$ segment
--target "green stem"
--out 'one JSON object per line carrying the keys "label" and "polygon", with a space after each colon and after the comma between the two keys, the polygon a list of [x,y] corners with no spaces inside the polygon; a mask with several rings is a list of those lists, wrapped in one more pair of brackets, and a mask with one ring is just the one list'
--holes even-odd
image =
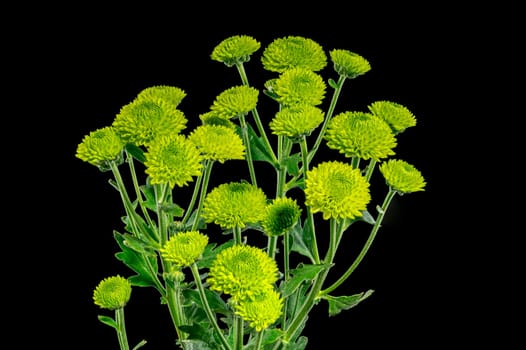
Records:
{"label": "green stem", "polygon": [[178,338],[182,340],[187,338],[188,334],[183,332],[180,328],[180,326],[185,324],[181,290],[180,289],[179,282],[175,282],[169,281],[166,287],[166,298],[168,307]]}
{"label": "green stem", "polygon": [[129,197],[121,175],[117,165],[111,161],[110,166],[115,179],[117,186],[119,192],[127,215],[130,220],[130,224],[132,225],[132,229],[134,234],[140,236],[141,233],[138,228],[136,220],[136,216],[137,214]]}
{"label": "green stem", "polygon": [[371,158],[368,165],[366,169],[365,177],[368,183],[371,177],[376,164],[376,160],[375,160]]}
{"label": "green stem", "polygon": [[[181,222],[184,226],[190,217],[199,193],[199,190],[201,186],[202,180],[204,176],[204,173],[201,173],[196,180],[193,190],[191,199],[187,208],[184,216]],[[205,164],[205,171],[206,169],[206,162]]]}
{"label": "green stem", "polygon": [[236,315],[234,315],[234,350],[242,350],[243,348],[243,343],[244,333],[243,326],[244,328],[243,320],[240,316]]}
{"label": "green stem", "polygon": [[331,119],[335,109],[336,104],[342,89],[343,85],[345,81],[346,77],[342,75],[340,75],[338,80],[336,89],[335,89],[326,115],[321,129],[318,135],[314,145],[309,156],[309,160],[312,160],[318,149],[323,139],[329,120]]}
{"label": "green stem", "polygon": [[203,204],[205,196],[206,196],[210,177],[212,169],[214,162],[213,160],[207,160],[205,164],[205,167],[202,181],[199,201],[198,206],[192,227],[192,230],[194,230],[198,227],[199,219]]}
{"label": "green stem", "polygon": [[250,175],[251,181],[253,185],[257,186],[256,176],[252,157],[249,137],[248,133],[248,129],[245,118],[242,114],[239,117],[242,134],[242,137],[245,145],[246,151],[245,153]]}
{"label": "green stem", "polygon": [[259,332],[257,332],[256,337],[255,345],[254,350],[260,350],[261,348],[262,343],[263,339],[263,332],[266,330],[264,329]]}
{"label": "green stem", "polygon": [[120,347],[121,350],[129,350],[129,346],[126,331],[125,321],[124,308],[122,307],[115,310],[115,318],[117,325],[117,331],[118,339]]}
{"label": "green stem", "polygon": [[362,261],[372,244],[381,225],[381,223],[388,208],[390,203],[397,192],[390,187],[388,192],[381,207],[377,218],[368,238],[359,254],[352,264],[340,278],[329,287],[320,292],[321,295],[325,295],[331,292],[344,282],[354,271]]}
{"label": "green stem", "polygon": [[195,264],[190,265],[191,271],[198,289],[199,295],[204,308],[206,314],[209,320],[214,328],[216,332],[219,336],[221,342],[224,349],[231,350],[230,346],[221,329],[218,324],[215,316],[209,305],[205,292],[204,287],[202,283],[198,269],[197,263],[193,263]]}
{"label": "green stem", "polygon": [[241,228],[236,226],[233,229],[234,240],[235,244],[242,244]]}

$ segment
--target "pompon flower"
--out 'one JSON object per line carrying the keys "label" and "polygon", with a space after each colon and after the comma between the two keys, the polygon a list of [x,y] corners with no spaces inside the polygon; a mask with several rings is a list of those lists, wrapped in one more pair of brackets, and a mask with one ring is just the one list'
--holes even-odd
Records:
{"label": "pompon flower", "polygon": [[271,203],[267,205],[265,216],[261,223],[265,233],[270,236],[279,236],[284,234],[294,227],[297,223],[301,214],[301,209],[295,200],[288,197],[279,197],[274,199]]}
{"label": "pompon flower", "polygon": [[250,36],[244,35],[236,35],[225,39],[218,44],[213,50],[210,56],[212,60],[218,61],[223,63],[229,67],[249,61],[251,55],[259,49],[261,45],[257,40]]}
{"label": "pompon flower", "polygon": [[311,39],[299,36],[289,36],[276,39],[267,46],[264,51],[261,59],[264,69],[275,72],[281,73],[291,68],[304,68],[311,71],[319,71],[326,67],[327,63],[327,57],[321,45]]}
{"label": "pompon flower", "polygon": [[358,157],[362,159],[372,159],[379,161],[391,155],[395,154],[394,149],[397,144],[396,138],[389,125],[382,119],[370,113],[362,112],[343,112],[333,117],[329,122],[325,136],[329,148],[335,149],[342,153],[347,157]]}
{"label": "pompon flower", "polygon": [[265,251],[257,247],[242,244],[238,244],[226,248],[218,253],[210,266],[207,281],[210,285],[210,289],[233,296],[236,300],[253,299],[259,294],[272,287],[279,277],[278,267],[276,261],[269,256]]}
{"label": "pompon flower", "polygon": [[182,111],[175,108],[172,103],[168,102],[164,99],[152,96],[151,93],[146,93],[142,98],[137,97],[131,102],[122,107],[114,119],[113,126],[123,141],[139,145],[147,145],[154,139],[158,137],[173,133],[178,133],[186,128],[187,119]]}
{"label": "pompon flower", "polygon": [[380,164],[379,169],[387,183],[391,187],[395,190],[401,193],[408,193],[420,191],[424,191],[426,183],[424,178],[419,170],[418,170],[412,165],[403,160],[395,159],[390,159]]}
{"label": "pompon flower", "polygon": [[277,95],[276,100],[285,106],[297,104],[307,104],[315,106],[321,104],[325,96],[326,90],[326,85],[321,76],[313,71],[302,68],[292,68],[283,72],[273,83],[274,93]]}
{"label": "pompon flower", "polygon": [[131,284],[126,278],[117,275],[115,276],[108,277],[99,282],[93,293],[93,300],[96,305],[104,309],[115,310],[123,307],[127,304],[131,297],[131,293],[132,289]]}
{"label": "pompon flower", "polygon": [[205,235],[198,231],[187,231],[183,232],[179,232],[171,236],[160,250],[162,257],[166,260],[171,262],[180,267],[187,267],[191,265],[199,259],[200,259],[208,243],[208,236]]}
{"label": "pompon flower", "polygon": [[238,228],[244,228],[247,224],[259,222],[264,216],[267,203],[267,199],[265,194],[261,188],[246,182],[230,182],[218,186],[209,192],[203,203],[202,216],[206,222],[213,222],[225,229]]}
{"label": "pompon flower", "polygon": [[306,104],[297,104],[295,105],[287,106],[277,112],[275,116],[268,125],[274,134],[288,137],[294,139],[305,135],[306,136],[310,135],[314,129],[322,123],[324,119],[324,112],[318,107]]}
{"label": "pompon flower", "polygon": [[114,129],[110,126],[106,126],[91,132],[82,139],[81,143],[77,146],[76,157],[84,161],[103,169],[107,169],[107,163],[114,161],[122,161],[122,152],[124,145],[123,141],[119,138]]}
{"label": "pompon flower", "polygon": [[406,107],[398,103],[390,101],[378,101],[371,103],[368,107],[369,111],[374,114],[386,121],[396,135],[404,131],[408,128],[416,125],[416,119],[412,112]]}
{"label": "pompon flower", "polygon": [[351,79],[364,74],[370,71],[371,67],[369,62],[363,57],[353,52],[347,50],[339,49],[335,49],[329,52],[332,61],[334,69],[338,74]]}
{"label": "pompon flower", "polygon": [[180,187],[184,186],[193,180],[193,176],[200,176],[202,166],[201,161],[202,159],[200,153],[195,144],[190,141],[182,134],[174,134],[166,136],[158,137],[150,143],[145,154],[146,159],[144,163],[145,167],[145,173],[150,176],[151,184],[160,184],[167,183],[172,188],[176,185]]}
{"label": "pompon flower", "polygon": [[140,99],[155,101],[156,99],[160,99],[165,101],[175,109],[180,103],[186,95],[185,91],[178,87],[165,85],[158,85],[145,88],[136,96]]}
{"label": "pompon flower", "polygon": [[259,92],[256,88],[244,85],[236,86],[227,89],[218,95],[214,101],[210,109],[213,112],[217,113],[218,116],[224,119],[229,119],[243,115],[244,115],[251,111],[256,107],[258,100]]}
{"label": "pompon flower", "polygon": [[371,199],[371,197],[369,189],[370,185],[358,168],[354,168],[349,164],[337,161],[330,161],[321,163],[307,172],[305,195],[306,197],[305,204],[311,207],[312,213],[321,212],[325,220],[332,218],[344,218],[353,219],[357,217],[361,217]]}
{"label": "pompon flower", "polygon": [[233,300],[232,304],[233,304],[234,313],[242,318],[251,327],[258,332],[260,332],[273,324],[282,315],[284,301],[279,292],[271,288],[269,288],[258,294],[252,299]]}
{"label": "pompon flower", "polygon": [[241,138],[235,130],[226,126],[216,125],[201,125],[196,127],[189,136],[189,140],[193,142],[201,152],[202,156],[206,159],[214,160],[223,163],[227,160],[234,159],[244,160],[245,151],[245,147]]}

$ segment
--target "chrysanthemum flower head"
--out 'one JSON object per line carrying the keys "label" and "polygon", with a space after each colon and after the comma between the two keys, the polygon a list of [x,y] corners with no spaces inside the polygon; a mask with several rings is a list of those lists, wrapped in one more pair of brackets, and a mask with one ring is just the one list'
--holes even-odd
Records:
{"label": "chrysanthemum flower head", "polygon": [[139,93],[137,97],[141,99],[154,101],[158,99],[166,101],[170,105],[175,109],[186,96],[186,92],[180,88],[175,86],[163,85],[157,85],[155,86],[151,86],[144,89]]}
{"label": "chrysanthemum flower head", "polygon": [[123,141],[139,145],[147,145],[154,139],[161,136],[182,131],[186,126],[187,120],[183,112],[175,107],[164,99],[153,96],[151,93],[147,93],[141,97],[137,97],[131,102],[122,107],[114,119],[113,126]]}
{"label": "chrysanthemum flower head", "polygon": [[253,87],[243,85],[238,86],[234,86],[225,90],[218,95],[210,108],[211,111],[216,113],[220,118],[229,119],[245,115],[254,109],[258,103],[259,90]]}
{"label": "chrysanthemum flower head", "polygon": [[265,233],[270,236],[277,236],[285,234],[297,224],[301,214],[301,209],[295,200],[288,197],[278,197],[268,204],[266,210],[266,214],[261,223]]}
{"label": "chrysanthemum flower head", "polygon": [[326,85],[321,76],[315,72],[304,68],[291,68],[280,74],[280,75],[273,83],[273,92],[277,95],[276,99],[283,105],[307,104],[316,106],[322,103],[326,92]]}
{"label": "chrysanthemum flower head", "polygon": [[389,125],[382,119],[371,113],[353,111],[351,112],[343,112],[333,117],[328,124],[325,136],[329,148],[335,149],[342,153],[347,157],[358,157],[362,159],[372,159],[379,161],[389,156],[394,154],[394,149],[397,144],[396,138]]}
{"label": "chrysanthemum flower head", "polygon": [[124,277],[117,275],[115,276],[108,277],[99,282],[93,293],[93,297],[94,303],[104,309],[115,310],[124,307],[130,299],[132,290],[131,283]]}
{"label": "chrysanthemum flower head", "polygon": [[271,326],[282,315],[284,301],[279,292],[272,288],[268,288],[251,299],[233,300],[232,304],[233,304],[234,313],[242,318],[252,328],[259,332]]}
{"label": "chrysanthemum flower head", "polygon": [[246,225],[259,222],[264,216],[267,203],[267,199],[265,194],[261,188],[246,182],[230,182],[218,186],[209,192],[203,203],[202,216],[206,222],[213,222],[225,229],[238,228],[244,228]]}
{"label": "chrysanthemum flower head", "polygon": [[257,40],[250,36],[244,35],[236,35],[227,38],[220,42],[213,50],[211,54],[211,59],[217,61],[222,62],[229,67],[249,61],[251,55],[259,49],[261,45]]}
{"label": "chrysanthemum flower head", "polygon": [[287,106],[278,111],[269,124],[269,126],[274,134],[288,137],[292,139],[296,139],[301,137],[310,135],[314,129],[322,123],[324,119],[324,112],[319,108],[315,106],[306,104],[297,104],[295,105]]}
{"label": "chrysanthemum flower head", "polygon": [[378,116],[387,122],[387,123],[392,129],[395,134],[400,133],[404,131],[408,128],[416,125],[416,119],[412,112],[406,107],[398,103],[390,101],[377,101],[370,104],[368,108],[370,112]]}
{"label": "chrysanthemum flower head", "polygon": [[267,46],[264,51],[261,59],[264,69],[275,72],[281,73],[291,68],[304,68],[311,71],[321,71],[327,64],[327,57],[321,45],[309,38],[298,36],[289,36],[276,39]]}
{"label": "chrysanthemum flower head", "polygon": [[210,267],[207,281],[210,285],[210,289],[216,291],[230,295],[239,300],[248,299],[252,299],[272,286],[278,279],[279,273],[276,261],[269,256],[265,251],[257,247],[242,244],[238,244],[227,248],[219,252],[214,259]]}
{"label": "chrysanthemum flower head", "polygon": [[334,49],[329,53],[333,64],[334,70],[340,75],[351,79],[364,74],[370,71],[371,67],[369,62],[363,57],[355,53],[348,50],[338,49]]}
{"label": "chrysanthemum flower head", "polygon": [[198,231],[187,231],[183,232],[179,232],[171,236],[160,250],[162,257],[166,260],[171,262],[180,267],[187,267],[191,265],[199,259],[200,259],[208,243],[208,236],[205,235]]}
{"label": "chrysanthemum flower head", "polygon": [[305,204],[311,207],[313,213],[321,212],[325,220],[332,218],[344,218],[353,219],[361,216],[371,199],[369,188],[370,184],[361,173],[360,169],[354,168],[349,164],[337,161],[329,161],[321,163],[307,172],[305,192]]}
{"label": "chrysanthemum flower head", "polygon": [[408,193],[420,191],[424,191],[426,183],[425,180],[420,171],[406,161],[398,159],[390,159],[378,166],[380,171],[384,177],[388,185],[399,193]]}
{"label": "chrysanthemum flower head", "polygon": [[76,157],[84,161],[103,169],[107,169],[107,162],[122,161],[122,152],[124,145],[123,141],[119,138],[114,129],[110,126],[106,126],[91,132],[87,135],[86,134],[81,142],[77,147]]}
{"label": "chrysanthemum flower head", "polygon": [[193,142],[200,151],[204,159],[216,160],[223,164],[226,160],[235,159],[244,160],[245,148],[243,141],[235,129],[226,126],[218,125],[210,125],[204,124],[195,128],[189,136],[189,140]]}
{"label": "chrysanthemum flower head", "polygon": [[193,181],[193,177],[201,175],[202,161],[201,155],[195,144],[190,141],[182,134],[172,134],[159,137],[150,142],[145,155],[146,159],[144,165],[146,166],[145,173],[149,175],[152,184],[160,184],[167,183],[172,188],[176,185],[180,187],[184,186]]}

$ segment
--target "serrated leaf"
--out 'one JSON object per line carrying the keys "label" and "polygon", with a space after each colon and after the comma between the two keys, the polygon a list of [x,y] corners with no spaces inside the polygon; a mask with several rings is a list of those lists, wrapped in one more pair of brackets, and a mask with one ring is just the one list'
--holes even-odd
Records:
{"label": "serrated leaf", "polygon": [[112,318],[108,316],[100,315],[98,315],[98,317],[99,321],[115,329],[118,329],[118,325],[116,321]]}
{"label": "serrated leaf", "polygon": [[292,276],[289,280],[284,283],[281,293],[284,298],[288,297],[290,295],[304,282],[313,280],[321,271],[329,267],[329,264],[315,264],[317,265],[310,264],[306,264],[300,263],[297,268],[290,271]]}
{"label": "serrated leaf", "polygon": [[368,290],[364,292],[348,296],[340,296],[336,297],[328,295],[324,295],[320,298],[327,300],[329,305],[329,316],[333,316],[339,314],[343,310],[347,310],[355,306],[370,296],[375,290]]}

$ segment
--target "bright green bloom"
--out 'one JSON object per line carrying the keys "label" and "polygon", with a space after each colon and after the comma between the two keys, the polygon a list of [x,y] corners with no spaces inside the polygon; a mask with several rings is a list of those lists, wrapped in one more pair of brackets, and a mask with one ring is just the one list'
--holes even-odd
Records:
{"label": "bright green bloom", "polygon": [[110,126],[106,126],[91,132],[87,135],[86,134],[81,142],[77,147],[76,157],[97,167],[106,168],[106,163],[114,161],[118,161],[122,160],[122,152],[124,144],[115,132],[115,130]]}
{"label": "bright green bloom", "polygon": [[360,112],[343,112],[333,117],[329,122],[325,136],[329,148],[335,149],[342,153],[347,157],[358,157],[362,159],[372,159],[378,161],[391,155],[395,154],[393,150],[397,144],[397,140],[390,127],[384,120],[370,113]]}
{"label": "bright green bloom", "polygon": [[424,191],[426,183],[425,180],[420,171],[410,164],[405,161],[396,159],[390,159],[380,165],[379,169],[389,186],[401,193],[408,193],[420,191]]}
{"label": "bright green bloom", "polygon": [[276,236],[283,235],[295,226],[299,219],[301,214],[301,209],[295,200],[287,197],[279,197],[274,199],[271,203],[267,205],[266,214],[261,224],[265,233],[270,236]]}
{"label": "bright green bloom", "polygon": [[245,151],[245,147],[241,138],[235,130],[235,129],[225,126],[219,125],[207,125],[203,124],[195,128],[189,136],[189,140],[195,144],[205,159],[215,160],[223,163],[227,160],[232,159],[244,159]]}
{"label": "bright green bloom", "polygon": [[295,139],[302,136],[307,136],[311,134],[313,130],[323,122],[324,118],[324,112],[318,107],[306,104],[296,104],[298,105],[287,106],[278,111],[269,124],[269,126],[274,134],[284,136]]}
{"label": "bright green bloom", "polygon": [[251,299],[234,300],[233,303],[234,313],[239,316],[253,328],[258,332],[262,331],[272,325],[282,315],[284,301],[280,294],[275,289],[268,288]]}
{"label": "bright green bloom", "polygon": [[211,54],[211,59],[217,61],[222,62],[228,67],[250,61],[250,55],[257,51],[261,45],[259,42],[252,37],[245,35],[236,35],[225,39],[218,44],[213,50]]}
{"label": "bright green bloom", "polygon": [[187,231],[183,232],[179,232],[171,236],[160,250],[162,257],[166,260],[171,262],[180,267],[186,267],[191,265],[199,259],[200,259],[208,242],[208,236],[205,235],[198,231]]}
{"label": "bright green bloom", "polygon": [[313,71],[321,71],[327,64],[327,57],[322,47],[318,43],[311,39],[298,36],[289,36],[276,39],[267,46],[262,55],[261,59],[264,69],[275,72],[281,73],[289,69],[298,67]]}
{"label": "bright green bloom", "polygon": [[172,104],[163,99],[150,96],[146,93],[145,96],[136,98],[131,102],[121,108],[114,120],[113,125],[118,135],[126,142],[132,143],[136,145],[147,145],[155,138],[182,131],[186,126],[187,120],[183,112],[175,108]]}
{"label": "bright green bloom", "polygon": [[218,95],[214,101],[210,109],[212,112],[216,112],[218,116],[224,119],[230,119],[241,115],[245,115],[256,107],[258,99],[259,91],[255,88],[244,85],[236,86],[227,89]]}
{"label": "bright green bloom", "polygon": [[173,134],[166,136],[158,137],[150,143],[145,154],[146,159],[144,163],[146,167],[144,172],[150,176],[152,184],[160,184],[167,183],[173,188],[176,184],[180,187],[187,185],[187,183],[193,181],[193,176],[200,176],[202,166],[201,161],[202,159],[198,148],[182,134]]}
{"label": "bright green bloom", "polygon": [[208,193],[204,201],[202,211],[202,216],[206,222],[213,222],[226,229],[235,228],[244,228],[247,224],[259,222],[264,216],[267,203],[267,199],[263,190],[256,186],[246,182],[230,182],[218,186]]}
{"label": "bright green bloom", "polygon": [[371,67],[369,62],[363,57],[357,54],[347,50],[335,49],[329,52],[332,61],[334,69],[338,74],[351,79],[370,71]]}
{"label": "bright green bloom", "polygon": [[104,309],[115,310],[124,307],[130,299],[132,290],[131,283],[125,278],[118,275],[105,278],[98,284],[93,293],[93,297],[94,303]]}
{"label": "bright green bloom", "polygon": [[265,251],[257,247],[242,244],[238,244],[226,248],[218,253],[210,266],[207,281],[210,285],[210,289],[216,291],[231,295],[238,300],[253,299],[259,294],[270,288],[278,279],[279,273],[276,261],[269,256]]}
{"label": "bright green bloom", "polygon": [[160,99],[165,101],[174,108],[177,107],[186,95],[186,92],[178,87],[172,86],[162,85],[154,86],[148,87],[144,89],[136,96],[140,99],[155,101],[156,99]]}
{"label": "bright green bloom", "polygon": [[297,104],[307,104],[315,106],[321,104],[325,96],[326,90],[326,85],[321,76],[313,71],[302,68],[292,68],[283,72],[273,83],[273,88],[274,92],[277,96],[277,101],[286,106]]}
{"label": "bright green bloom", "polygon": [[370,104],[368,108],[370,112],[378,116],[387,122],[392,129],[395,134],[401,133],[402,132],[409,127],[416,126],[416,119],[412,112],[406,107],[398,103],[393,102],[389,101],[377,101]]}
{"label": "bright green bloom", "polygon": [[336,218],[344,218],[353,219],[357,217],[361,217],[371,199],[369,188],[370,184],[361,173],[360,169],[354,168],[349,164],[337,161],[330,161],[321,163],[307,172],[305,192],[305,205],[310,206],[313,213],[320,212],[323,214],[323,219]]}

